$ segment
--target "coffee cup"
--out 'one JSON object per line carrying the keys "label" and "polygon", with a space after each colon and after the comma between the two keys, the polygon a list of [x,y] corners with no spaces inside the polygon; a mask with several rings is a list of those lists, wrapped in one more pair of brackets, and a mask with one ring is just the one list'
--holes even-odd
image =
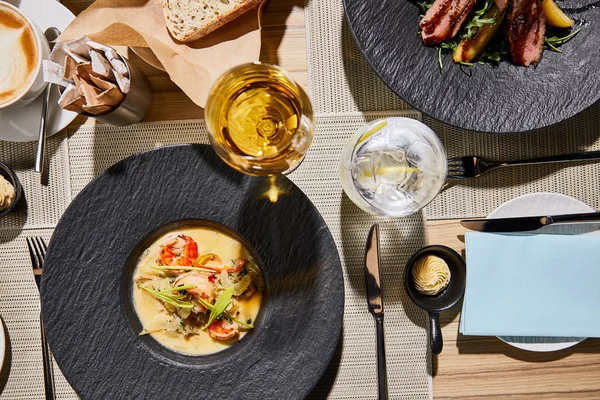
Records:
{"label": "coffee cup", "polygon": [[18,107],[28,104],[38,97],[48,84],[43,80],[42,65],[42,60],[48,59],[50,52],[49,46],[41,29],[16,7],[0,0],[0,110]]}

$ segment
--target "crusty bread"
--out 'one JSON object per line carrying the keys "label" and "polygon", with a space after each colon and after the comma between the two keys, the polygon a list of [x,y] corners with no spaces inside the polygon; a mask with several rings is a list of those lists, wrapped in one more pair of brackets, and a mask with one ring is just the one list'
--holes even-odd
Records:
{"label": "crusty bread", "polygon": [[182,42],[189,42],[194,41],[206,35],[260,4],[263,0],[163,0],[163,9],[166,25],[172,36],[176,39]]}

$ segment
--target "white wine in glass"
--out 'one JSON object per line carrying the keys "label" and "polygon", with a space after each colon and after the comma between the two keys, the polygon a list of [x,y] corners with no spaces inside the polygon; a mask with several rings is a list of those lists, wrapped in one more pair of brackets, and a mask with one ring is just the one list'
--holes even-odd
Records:
{"label": "white wine in glass", "polygon": [[239,171],[253,175],[268,175],[290,172],[301,162],[313,139],[315,126],[312,108],[309,98],[300,86],[285,72],[276,66],[256,62],[235,67],[221,76],[211,89],[206,106],[206,121],[211,143],[217,154],[228,164]]}

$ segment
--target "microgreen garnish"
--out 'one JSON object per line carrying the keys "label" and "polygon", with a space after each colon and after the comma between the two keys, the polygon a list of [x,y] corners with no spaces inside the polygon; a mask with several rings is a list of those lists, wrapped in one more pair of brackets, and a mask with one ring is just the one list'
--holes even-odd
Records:
{"label": "microgreen garnish", "polygon": [[[493,26],[502,15],[492,11],[495,7],[495,0],[478,0],[476,7],[471,13],[466,22],[457,35],[442,42],[434,46],[436,50],[436,59],[441,71],[443,68],[443,54],[446,54],[455,52],[460,42],[466,40],[476,37],[478,30],[485,26]],[[497,63],[507,58],[510,54],[507,41],[502,34],[497,34],[491,41],[487,49],[470,63],[459,62],[459,64],[471,67],[477,64],[483,64],[487,62],[492,62]],[[550,32],[545,33],[550,36],[544,37],[545,49],[561,53],[560,47],[580,32],[580,28],[564,36],[559,36]],[[423,18],[428,9],[433,5],[434,0],[425,0],[416,4],[420,11],[420,17]]]}
{"label": "microgreen garnish", "polygon": [[223,313],[229,304],[231,300],[233,293],[234,287],[229,287],[224,289],[212,307],[207,324],[201,328],[204,330],[212,324],[218,316],[219,317]]}
{"label": "microgreen garnish", "polygon": [[175,291],[185,291],[187,290],[196,288],[196,286],[194,285],[181,285],[179,286],[166,289],[160,291],[160,293],[167,293]]}
{"label": "microgreen garnish", "polygon": [[562,45],[571,39],[581,31],[581,28],[578,29],[563,37],[559,37],[555,36],[547,37],[545,39],[545,43],[548,49],[557,52],[562,53],[562,49],[557,48]]}
{"label": "microgreen garnish", "polygon": [[496,22],[496,18],[484,18],[485,15],[490,9],[493,6],[494,2],[493,0],[486,0],[484,6],[480,9],[476,10],[473,14],[473,18],[467,23],[463,29],[465,32],[461,35],[461,39],[467,39],[472,37],[476,34],[478,29],[486,25],[492,25]]}
{"label": "microgreen garnish", "polygon": [[[230,316],[227,316],[233,321],[248,328],[253,329],[254,327],[252,324],[252,319],[249,319],[245,322],[242,321],[234,317]],[[205,300],[201,298],[198,298],[198,301],[205,307],[209,310],[213,310],[214,306]]]}
{"label": "microgreen garnish", "polygon": [[[193,308],[193,304],[188,301],[180,301],[184,296],[180,295],[176,295],[171,292],[178,290],[182,290],[181,287],[175,288],[171,288],[166,291],[159,291],[142,285],[138,285],[138,287],[153,295],[153,296],[167,304],[169,304],[175,307],[190,309]],[[192,285],[189,285],[188,288],[196,288]]]}
{"label": "microgreen garnish", "polygon": [[419,6],[420,13],[421,18],[422,18],[429,8],[433,5],[434,1],[425,1],[417,3],[418,8]]}

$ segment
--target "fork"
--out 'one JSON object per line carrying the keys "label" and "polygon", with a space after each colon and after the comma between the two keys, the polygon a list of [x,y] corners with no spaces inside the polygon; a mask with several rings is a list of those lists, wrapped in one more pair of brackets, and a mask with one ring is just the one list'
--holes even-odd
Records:
{"label": "fork", "polygon": [[448,158],[448,166],[447,179],[465,179],[477,177],[491,170],[503,167],[563,162],[600,160],[600,151],[586,152],[529,159],[503,162],[497,161],[492,161],[476,156],[469,156]]}
{"label": "fork", "polygon": [[[40,237],[35,237],[33,238],[26,238],[26,240],[32,263],[34,278],[39,291],[40,290],[41,284],[41,278],[43,263],[47,248],[45,241]],[[51,360],[43,325],[42,315],[40,313],[41,340],[42,344],[43,368],[44,376],[45,396],[46,400],[54,400],[55,398],[53,380],[51,369]]]}

